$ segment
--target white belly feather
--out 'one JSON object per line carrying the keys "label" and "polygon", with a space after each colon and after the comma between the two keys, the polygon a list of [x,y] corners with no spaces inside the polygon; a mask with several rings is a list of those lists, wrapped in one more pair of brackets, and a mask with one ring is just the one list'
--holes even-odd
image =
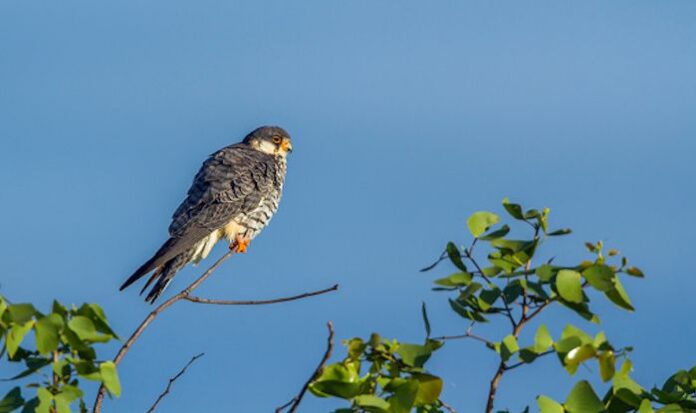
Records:
{"label": "white belly feather", "polygon": [[192,259],[193,264],[197,264],[208,256],[215,244],[220,240],[224,238],[229,242],[235,241],[237,236],[244,232],[244,228],[234,220],[231,220],[228,224],[221,228],[214,231],[194,245],[194,253]]}

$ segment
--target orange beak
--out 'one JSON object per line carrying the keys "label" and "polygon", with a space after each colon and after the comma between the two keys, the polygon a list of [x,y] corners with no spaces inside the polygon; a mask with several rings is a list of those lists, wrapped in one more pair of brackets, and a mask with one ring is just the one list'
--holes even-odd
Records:
{"label": "orange beak", "polygon": [[292,152],[292,146],[290,140],[286,138],[283,138],[282,143],[281,141],[280,147],[283,151],[288,152]]}

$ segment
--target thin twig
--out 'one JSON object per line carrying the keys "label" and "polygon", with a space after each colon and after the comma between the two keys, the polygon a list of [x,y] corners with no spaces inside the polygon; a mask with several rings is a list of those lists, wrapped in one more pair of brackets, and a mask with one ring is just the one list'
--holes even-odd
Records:
{"label": "thin twig", "polygon": [[[513,368],[520,367],[517,365],[508,366],[504,361],[501,361],[495,374],[490,383],[489,390],[486,413],[492,413],[493,411],[495,397],[500,380],[505,372]],[[528,315],[523,315],[513,330],[512,335],[516,338],[518,338],[521,331],[528,322],[534,318],[550,304],[556,300],[554,299],[550,299],[534,311]]]}
{"label": "thin twig", "polygon": [[446,403],[441,399],[438,400],[442,408],[443,408],[449,412],[452,413],[457,413],[456,409]]}
{"label": "thin twig", "polygon": [[309,379],[306,381],[301,390],[296,396],[287,403],[279,407],[275,411],[276,413],[280,413],[285,409],[289,407],[288,413],[292,413],[295,412],[305,394],[308,389],[310,384],[320,376],[331,355],[333,348],[333,342],[334,334],[333,325],[330,320],[327,324],[328,333],[327,344],[327,348],[319,364]]}
{"label": "thin twig", "polygon": [[[484,273],[482,269],[477,262],[473,256],[473,250],[475,246],[478,239],[474,237],[474,240],[469,248],[464,250],[465,256],[467,258],[472,262],[481,276],[488,284],[492,284],[492,282]],[[501,292],[500,296],[504,305],[507,316],[513,328],[516,328],[516,322],[512,314],[512,311],[509,306],[502,291]]]}
{"label": "thin twig", "polygon": [[338,290],[339,286],[340,285],[336,284],[330,287],[320,290],[300,294],[292,296],[265,300],[221,300],[202,298],[194,296],[186,296],[182,298],[185,300],[202,304],[225,305],[263,305],[279,303],[298,300],[305,298],[319,295]]}
{"label": "thin twig", "polygon": [[[148,315],[119,350],[113,361],[115,364],[119,364],[132,346],[138,339],[144,331],[157,316],[160,313],[181,299],[199,286],[203,282],[226,260],[232,256],[235,252],[234,250],[229,250],[220,258],[202,275],[191,284],[183,290],[158,306]],[[103,384],[99,387],[93,408],[93,413],[100,413],[102,408],[103,400],[106,389]]]}
{"label": "thin twig", "polygon": [[170,378],[167,385],[165,390],[161,393],[157,399],[147,412],[150,413],[154,412],[158,405],[170,391],[172,386],[174,382],[184,374],[190,365],[194,363],[196,360],[204,355],[204,353],[201,353],[191,358],[191,360],[174,376]]}
{"label": "thin twig", "polygon": [[483,343],[490,347],[493,347],[493,342],[482,337],[474,334],[468,331],[464,334],[459,335],[445,336],[434,337],[431,339],[442,341],[462,339],[472,339]]}
{"label": "thin twig", "polygon": [[449,340],[464,339],[468,338],[479,341],[485,344],[489,347],[494,348],[494,343],[488,340],[483,337],[476,335],[472,333],[474,327],[477,321],[472,321],[464,334],[459,335],[443,336],[431,338],[434,340],[444,341]]}
{"label": "thin twig", "polygon": [[[197,279],[184,289],[161,304],[152,311],[141,323],[119,350],[113,361],[117,366],[120,363],[133,345],[152,322],[159,314],[178,301],[185,299],[208,278],[214,273],[221,264],[235,254],[236,250],[230,249]],[[105,386],[101,384],[98,390],[93,407],[92,413],[100,413],[101,411],[106,390]],[[213,304],[215,300],[209,300],[197,297],[191,297],[195,299],[189,301]],[[290,298],[294,300],[299,299],[304,297],[295,296]],[[307,293],[307,296],[317,295],[318,291],[314,293]],[[337,285],[327,290],[338,289]],[[277,299],[278,303],[285,299]],[[284,301],[290,301],[288,298]],[[212,302],[205,302],[206,300]]]}
{"label": "thin twig", "polygon": [[[512,370],[521,366],[528,363],[524,362],[526,361],[522,361],[511,365],[506,365],[505,367],[505,371],[507,371]],[[548,350],[548,351],[541,353],[535,358],[538,358],[551,354],[556,352],[553,350]]]}

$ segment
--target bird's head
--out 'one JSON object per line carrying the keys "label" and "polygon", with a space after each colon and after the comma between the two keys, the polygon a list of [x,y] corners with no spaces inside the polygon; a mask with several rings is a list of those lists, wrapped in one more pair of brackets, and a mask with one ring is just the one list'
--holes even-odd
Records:
{"label": "bird's head", "polygon": [[269,126],[264,126],[256,129],[250,133],[245,137],[243,142],[251,146],[255,149],[271,155],[285,157],[292,151],[291,139],[288,133],[283,129],[279,127]]}

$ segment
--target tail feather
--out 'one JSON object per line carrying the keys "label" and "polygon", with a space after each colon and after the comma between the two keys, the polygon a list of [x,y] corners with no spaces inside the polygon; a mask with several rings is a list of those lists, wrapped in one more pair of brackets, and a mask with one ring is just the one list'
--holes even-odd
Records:
{"label": "tail feather", "polygon": [[145,300],[153,304],[169,285],[175,275],[186,263],[190,261],[192,255],[192,251],[188,251],[178,255],[165,263],[163,266],[159,267],[148,281],[142,290],[141,293],[145,290],[152,281],[157,280],[148,294]]}
{"label": "tail feather", "polygon": [[172,250],[172,248],[176,242],[176,238],[169,238],[151,258],[137,269],[122,285],[119,290],[123,290],[144,276],[151,271],[164,264],[170,259],[173,258],[167,253]]}
{"label": "tail feather", "polygon": [[146,297],[146,301],[153,303],[165,289],[176,273],[187,263],[192,259],[195,253],[195,245],[211,231],[203,227],[193,225],[183,233],[168,239],[153,256],[132,274],[123,284],[119,290],[123,290],[147,274],[154,270],[155,271],[146,283],[141,291],[141,295],[153,281],[155,283],[153,287]]}

